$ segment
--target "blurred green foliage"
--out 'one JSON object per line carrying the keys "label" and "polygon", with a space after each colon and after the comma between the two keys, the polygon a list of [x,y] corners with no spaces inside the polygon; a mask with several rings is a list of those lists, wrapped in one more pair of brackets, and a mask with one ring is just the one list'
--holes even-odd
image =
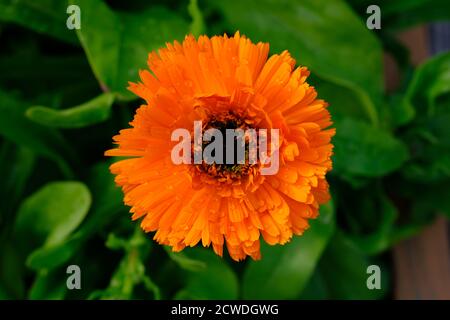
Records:
{"label": "blurred green foliage", "polygon": [[[390,260],[384,253],[395,243],[418,232],[440,212],[450,217],[450,52],[432,58],[415,70],[408,60],[408,52],[394,39],[397,31],[419,23],[450,19],[450,2],[443,0],[396,1],[290,0],[165,1],[39,0],[0,0],[0,195],[0,299],[337,299],[376,299],[389,297],[391,291]],[[111,146],[111,137],[128,124],[139,102],[126,88],[128,81],[138,80],[138,70],[145,67],[148,52],[189,33],[212,35],[225,32],[232,34],[237,30],[256,41],[270,41],[272,54],[288,49],[299,63],[312,69],[311,81],[321,97],[328,101],[336,128],[334,169],[329,176],[334,200],[321,208],[321,215],[304,235],[283,246],[262,245],[263,260],[236,263],[218,257],[210,250],[199,247],[176,253],[156,244],[133,223],[110,173],[103,152]],[[382,56],[387,50],[396,58],[402,74],[403,85],[395,93],[387,93],[384,88]],[[375,262],[384,269],[382,290],[368,290],[366,268]],[[82,272],[82,290],[66,290],[66,267],[71,264],[80,265]],[[382,30],[368,30],[365,25],[368,4],[379,4],[382,10]],[[66,29],[66,8],[71,3],[81,7],[81,30]]]}

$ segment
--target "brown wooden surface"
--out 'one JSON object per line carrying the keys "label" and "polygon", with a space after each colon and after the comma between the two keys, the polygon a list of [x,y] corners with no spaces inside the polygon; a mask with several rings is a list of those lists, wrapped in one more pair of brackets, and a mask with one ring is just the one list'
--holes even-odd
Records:
{"label": "brown wooden surface", "polygon": [[394,295],[396,299],[450,299],[450,265],[447,221],[442,217],[440,217],[422,233],[418,236],[402,242],[394,247],[393,254],[395,269],[395,282]]}
{"label": "brown wooden surface", "polygon": [[[450,263],[449,232],[448,223],[444,218],[438,217],[435,222],[424,230],[420,235],[404,241],[396,245],[393,250],[394,272],[394,298],[399,299],[450,299]],[[404,44],[410,49],[412,62],[417,65],[425,60],[428,56],[427,28],[423,27],[418,27],[403,33],[399,36],[400,40]],[[387,90],[395,88],[399,80],[397,71],[391,57],[386,57],[385,61],[386,79]]]}

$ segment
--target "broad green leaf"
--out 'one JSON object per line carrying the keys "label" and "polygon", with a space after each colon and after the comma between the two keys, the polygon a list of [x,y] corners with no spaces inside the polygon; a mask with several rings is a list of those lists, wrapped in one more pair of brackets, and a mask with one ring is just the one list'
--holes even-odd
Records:
{"label": "broad green leaf", "polygon": [[26,266],[34,270],[49,270],[61,265],[70,260],[80,248],[83,243],[83,238],[79,236],[79,233],[77,233],[58,243],[50,245],[45,245],[33,251],[28,257],[26,262]]}
{"label": "broad green leaf", "polygon": [[91,194],[85,185],[79,182],[51,182],[40,189],[25,200],[22,204],[17,215],[15,230],[18,237],[25,237],[21,239],[34,239],[39,242],[49,246],[59,243],[65,239],[76,229],[86,216],[91,204]]}
{"label": "broad green leaf", "polygon": [[301,236],[294,236],[292,240],[283,246],[278,245],[274,246],[270,246],[264,243],[261,247],[262,259],[259,261],[250,261],[244,273],[243,280],[243,297],[246,299],[294,299],[298,297],[308,282],[328,242],[334,231],[335,225],[334,211],[333,204],[330,202],[320,208],[320,215],[317,220],[310,222],[310,228]]}
{"label": "broad green leaf", "polygon": [[41,0],[37,1],[31,0],[0,0],[0,21],[16,23],[26,28],[29,28],[37,32],[50,35],[60,40],[73,44],[77,44],[78,42],[74,31],[67,28],[66,21],[69,16],[66,12],[68,5],[66,1],[56,0]]}
{"label": "broad green leaf", "polygon": [[102,122],[109,118],[111,112],[111,108],[114,98],[114,94],[109,93],[105,93],[81,105],[62,110],[56,110],[48,107],[40,106],[34,106],[29,108],[26,112],[26,116],[31,120],[37,123],[39,123],[45,126],[57,128],[79,128]]}
{"label": "broad green leaf", "polygon": [[63,241],[52,245],[48,245],[37,249],[28,257],[27,266],[35,270],[44,269],[52,269],[61,265],[70,260],[89,238],[99,230],[104,228],[108,224],[115,220],[119,212],[126,211],[123,203],[121,191],[115,184],[113,178],[108,169],[108,163],[103,162],[93,166],[89,179],[89,187],[92,193],[93,199],[91,210],[78,230]]}
{"label": "broad green leaf", "polygon": [[375,106],[379,104],[383,90],[382,69],[382,53],[380,44],[374,35],[343,1],[338,0],[332,1],[321,0],[309,1],[269,0],[253,0],[247,1],[233,0],[231,1],[208,1],[214,6],[219,8],[231,25],[232,30],[238,30],[255,41],[269,42],[273,53],[277,53],[287,49],[297,60],[298,64],[307,66],[319,77],[354,90],[373,123],[378,123],[378,116]]}
{"label": "broad green leaf", "polygon": [[319,263],[319,270],[320,274],[323,279],[328,292],[328,298],[337,299],[381,299],[387,292],[387,273],[381,268],[381,290],[369,290],[367,286],[367,280],[370,274],[367,274],[367,268],[373,264],[353,242],[347,238],[342,232],[337,232],[332,238]]}
{"label": "broad green leaf", "polygon": [[199,247],[185,250],[187,256],[191,259],[202,262],[206,267],[196,271],[190,271],[186,272],[186,283],[184,287],[174,298],[179,299],[237,299],[238,297],[239,284],[236,275],[223,259],[219,257],[210,250],[208,249]]}
{"label": "broad green leaf", "polygon": [[26,106],[25,103],[6,93],[0,90],[0,111],[2,115],[0,118],[0,134],[7,139],[12,141],[19,145],[24,146],[32,150],[37,154],[44,156],[55,161],[67,176],[71,176],[72,172],[65,159],[69,158],[71,152],[66,142],[58,132],[41,126],[34,123],[25,117]]}
{"label": "broad green leaf", "polygon": [[342,120],[336,119],[335,123],[336,129],[336,135],[333,140],[335,147],[334,163],[333,166],[336,174],[347,174],[361,176],[373,177],[386,175],[402,166],[409,156],[407,148],[403,143],[388,132],[359,121],[349,118]]}
{"label": "broad green leaf", "polygon": [[69,1],[80,6],[83,16],[82,28],[77,30],[77,34],[85,51],[92,68],[104,91],[118,92],[120,97],[127,99],[133,96],[126,89],[129,81],[138,81],[138,70],[146,67],[148,53],[161,47],[167,42],[182,39],[189,29],[187,22],[175,13],[166,9],[157,7],[133,14],[114,12],[106,4],[99,0],[88,0],[74,1]]}
{"label": "broad green leaf", "polygon": [[348,117],[355,118],[370,123],[371,119],[369,111],[365,109],[366,105],[362,104],[357,95],[353,90],[325,80],[312,76],[309,81],[316,88],[319,98],[325,100],[329,105],[328,109],[332,116],[332,119]]}

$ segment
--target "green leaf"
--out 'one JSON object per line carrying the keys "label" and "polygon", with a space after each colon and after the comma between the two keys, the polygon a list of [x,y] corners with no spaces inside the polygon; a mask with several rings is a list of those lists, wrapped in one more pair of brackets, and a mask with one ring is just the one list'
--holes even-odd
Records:
{"label": "green leaf", "polygon": [[390,204],[386,204],[387,208],[385,208],[381,213],[380,222],[375,231],[367,235],[363,236],[348,237],[354,240],[354,241],[363,252],[370,255],[374,255],[379,254],[388,249],[393,245],[393,239],[392,235],[394,231],[394,224],[397,218],[398,214],[395,207]]}
{"label": "green leaf", "polygon": [[309,81],[316,89],[320,98],[325,100],[329,105],[328,109],[332,115],[332,119],[339,118],[350,117],[370,123],[371,119],[370,112],[365,109],[365,105],[361,103],[355,91],[345,87],[335,84],[335,83],[318,78],[312,75]]}
{"label": "green leaf", "polygon": [[410,103],[406,103],[404,99],[403,95],[395,95],[390,98],[387,106],[389,113],[389,120],[393,127],[403,126],[411,122],[414,118],[416,114],[416,110],[414,108]]}
{"label": "green leaf", "polygon": [[0,90],[0,113],[3,115],[0,118],[0,135],[4,136],[5,138],[30,149],[39,154],[55,161],[67,176],[71,176],[72,172],[65,159],[69,158],[71,154],[71,150],[67,147],[68,145],[58,132],[41,126],[31,121],[25,117],[25,113],[26,107],[25,103],[6,93]]}
{"label": "green leaf", "polygon": [[439,110],[436,103],[437,99],[442,95],[450,93],[450,53],[444,53],[428,60],[417,69],[409,86],[405,98],[405,103],[409,104],[415,107],[418,115],[430,117],[441,112],[449,112],[450,106],[448,104],[444,110]]}
{"label": "green leaf", "polygon": [[49,127],[60,128],[80,128],[101,122],[106,120],[109,118],[111,111],[111,107],[114,100],[114,94],[109,93],[105,93],[97,97],[78,106],[62,110],[56,110],[48,107],[40,106],[34,106],[29,108],[26,112],[26,116],[33,121]]}
{"label": "green leaf", "polygon": [[327,289],[325,281],[320,271],[318,267],[317,267],[308,282],[301,294],[298,300],[324,300],[329,298],[328,287]]}
{"label": "green leaf", "polygon": [[112,250],[125,249],[127,249],[129,244],[127,240],[124,239],[119,237],[113,233],[110,233],[105,243],[106,247]]}
{"label": "green leaf", "polygon": [[26,28],[29,28],[37,32],[50,35],[60,40],[74,44],[78,43],[75,33],[67,28],[66,21],[69,16],[66,12],[68,6],[66,1],[56,0],[41,0],[38,2],[31,0],[0,0],[0,21],[16,23]]}
{"label": "green leaf", "polygon": [[[347,236],[354,242],[365,254],[372,255],[379,254],[388,249],[393,243],[393,235],[395,231],[395,226],[398,216],[398,212],[396,207],[384,193],[381,188],[377,188],[377,185],[370,185],[364,189],[357,192],[352,190],[345,198],[341,197],[343,202],[352,201],[351,205],[343,204],[341,208],[347,219],[353,219],[353,223],[358,223],[358,231]],[[362,211],[365,215],[360,215]]]}
{"label": "green leaf", "polygon": [[164,248],[170,258],[182,268],[189,271],[199,271],[206,268],[206,264],[204,262],[190,258],[183,252],[173,252],[170,247],[166,246],[164,246]]}
{"label": "green leaf", "polygon": [[[127,240],[121,239],[122,248],[125,250],[125,254],[118,267],[112,276],[108,287],[104,290],[95,292],[89,297],[92,299],[98,298],[105,299],[129,299],[133,298],[133,292],[136,286],[142,283],[146,289],[153,292],[155,299],[160,299],[160,292],[158,288],[145,273],[145,267],[143,261],[148,255],[150,248],[150,242],[146,239],[144,234],[140,227],[137,227],[133,235]],[[112,237],[117,240],[117,235]]]}
{"label": "green leaf", "polygon": [[17,146],[7,140],[1,145],[0,152],[0,175],[2,178],[2,182],[0,185],[0,193],[4,198],[9,200],[0,203],[0,225],[4,224],[11,226],[12,213],[13,213],[25,189],[27,180],[29,179],[35,164],[35,155],[27,148]]}
{"label": "green leaf", "polygon": [[388,287],[386,276],[386,272],[381,272],[381,290],[369,290],[367,286],[367,280],[370,274],[367,274],[367,268],[373,263],[359,249],[357,245],[347,238],[340,232],[336,232],[324,253],[319,265],[320,274],[324,281],[328,292],[328,298],[337,299],[380,299],[387,293]]}
{"label": "green leaf", "polygon": [[337,174],[373,177],[385,175],[401,167],[403,163],[407,160],[409,156],[407,148],[403,143],[388,132],[350,118],[347,118],[342,120],[336,119],[335,123],[336,129],[336,135],[333,140],[335,146],[334,165],[334,170]]}
{"label": "green leaf", "polygon": [[127,212],[128,208],[124,206],[123,199],[123,195],[121,189],[114,183],[114,177],[109,170],[109,165],[111,162],[104,161],[97,164],[91,168],[88,180],[88,184],[93,196],[93,202],[91,212],[80,229],[81,236],[85,237],[89,237],[98,232],[99,229],[103,228],[109,224],[116,222],[118,213]]}
{"label": "green leaf", "polygon": [[248,1],[235,0],[231,1],[208,1],[214,6],[219,8],[231,25],[232,30],[239,30],[254,41],[270,42],[272,52],[280,52],[287,49],[297,59],[299,64],[307,66],[321,78],[348,88],[354,90],[373,123],[378,123],[378,116],[375,106],[379,104],[383,90],[382,69],[382,53],[381,46],[376,38],[344,2],[339,0],[331,1],[322,0],[308,1],[272,0],[252,0]]}
{"label": "green leaf", "polygon": [[45,245],[33,251],[28,257],[26,262],[26,266],[34,270],[50,270],[63,264],[71,259],[79,249],[83,243],[81,238],[78,233],[76,233],[63,241],[53,244],[49,245]]}
{"label": "green leaf", "polygon": [[38,243],[44,243],[49,246],[59,243],[68,237],[79,225],[85,217],[91,204],[91,196],[89,191],[85,185],[79,182],[51,182],[40,189],[25,200],[19,210],[15,227],[16,235],[25,241],[25,239],[34,239]]}
{"label": "green leaf", "polygon": [[421,145],[422,150],[414,158],[414,162],[407,163],[402,169],[402,173],[404,177],[411,181],[414,181],[420,183],[431,183],[440,182],[449,178],[450,176],[450,153],[446,147],[445,151],[442,147],[430,145]]}
{"label": "green leaf", "polygon": [[260,261],[250,261],[244,273],[243,280],[243,297],[246,299],[294,299],[298,297],[308,282],[328,242],[334,231],[335,225],[334,210],[332,201],[320,208],[320,215],[318,219],[310,222],[310,228],[300,237],[294,236],[290,243],[283,246],[270,246],[266,244],[262,244],[261,248],[262,258]]}
{"label": "green leaf", "polygon": [[[0,288],[3,288],[4,294],[13,299],[23,299],[25,292],[24,268],[17,253],[16,248],[10,243],[0,243]],[[0,298],[1,300],[1,293]]]}
{"label": "green leaf", "polygon": [[204,33],[205,31],[205,25],[203,15],[199,7],[198,6],[198,1],[196,0],[190,0],[189,3],[188,7],[188,11],[192,19],[192,21],[190,27],[190,33],[194,35],[194,36],[198,36]]}
{"label": "green leaf", "polygon": [[62,242],[52,245],[48,245],[35,250],[28,258],[27,265],[34,270],[47,269],[52,269],[61,265],[69,261],[90,237],[95,234],[98,230],[103,228],[109,223],[115,220],[118,213],[125,210],[120,189],[115,184],[113,178],[108,169],[108,163],[103,162],[93,166],[89,179],[89,186],[92,191],[93,199],[91,210],[78,230]]}
{"label": "green leaf", "polygon": [[411,181],[416,181],[420,183],[429,183],[438,182],[450,178],[450,127],[448,124],[450,120],[450,75],[450,53],[445,53],[431,59],[426,62],[417,69],[409,86],[405,98],[405,103],[414,107],[418,116],[407,131],[402,134],[402,138],[407,142],[411,150],[412,158],[404,167],[402,171],[404,177]]}
{"label": "green leaf", "polygon": [[186,283],[184,287],[174,298],[179,299],[237,299],[238,297],[239,284],[236,276],[229,266],[219,257],[210,250],[198,247],[186,250],[186,255],[191,259],[202,262],[206,267],[196,271],[186,272]]}
{"label": "green leaf", "polygon": [[118,92],[120,98],[128,99],[133,96],[126,90],[128,81],[136,81],[139,69],[145,69],[148,53],[164,46],[165,42],[182,39],[188,31],[188,23],[175,13],[162,8],[155,7],[138,13],[132,14],[114,12],[100,0],[82,0],[69,2],[79,5],[83,15],[82,28],[77,30],[77,34],[85,51],[92,68],[104,91]]}
{"label": "green leaf", "polygon": [[421,23],[426,23],[436,21],[445,21],[450,19],[450,3],[445,0],[400,0],[392,1],[384,0],[381,5],[382,7],[382,11],[383,19],[385,23],[385,27],[395,29],[403,29],[414,26]]}
{"label": "green leaf", "polygon": [[420,188],[421,192],[418,196],[413,199],[412,208],[412,215],[416,217],[425,217],[426,220],[427,215],[433,217],[433,213],[434,214],[438,212],[443,214],[450,218],[450,199],[447,194],[450,194],[450,180],[448,179],[439,183],[431,185],[422,185]]}
{"label": "green leaf", "polygon": [[66,281],[67,275],[61,272],[61,270],[51,272],[46,270],[41,270],[37,275],[29,292],[29,299],[34,300],[63,300],[67,292]]}
{"label": "green leaf", "polygon": [[448,0],[384,0],[346,0],[360,15],[364,21],[371,15],[366,13],[368,6],[373,5],[379,5],[381,12],[381,27],[383,31],[385,30],[397,32],[402,29],[410,28],[416,25],[428,23],[435,21],[445,21],[450,19],[450,8]]}

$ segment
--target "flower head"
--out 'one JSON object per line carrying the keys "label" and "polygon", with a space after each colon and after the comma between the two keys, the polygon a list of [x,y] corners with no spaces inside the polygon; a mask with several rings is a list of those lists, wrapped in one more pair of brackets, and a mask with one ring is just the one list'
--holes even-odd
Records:
{"label": "flower head", "polygon": [[[234,37],[220,36],[195,38],[188,35],[182,43],[176,42],[149,54],[148,65],[151,71],[140,71],[141,83],[130,83],[129,89],[146,101],[137,111],[130,128],[122,130],[114,139],[118,147],[105,153],[110,156],[129,157],[112,165],[111,170],[116,176],[115,182],[121,186],[125,195],[124,201],[131,209],[133,219],[143,218],[140,226],[147,232],[156,231],[153,239],[178,251],[188,246],[194,246],[201,242],[205,246],[212,246],[217,255],[222,255],[224,244],[233,260],[243,260],[247,255],[255,259],[260,259],[260,237],[270,244],[286,244],[294,235],[301,235],[309,226],[308,219],[317,217],[319,206],[330,198],[325,174],[333,167],[330,159],[333,147],[330,142],[335,130],[327,128],[332,124],[326,102],[317,98],[316,90],[305,81],[310,72],[304,67],[295,68],[295,61],[287,51],[268,57],[269,45],[265,43],[254,43],[237,32]],[[263,175],[261,170],[271,164],[260,157],[257,162],[250,162],[251,147],[246,146],[244,163],[212,163],[204,160],[194,161],[194,155],[207,149],[208,141],[196,145],[194,140],[188,153],[184,150],[184,158],[193,161],[173,162],[173,149],[179,142],[173,140],[173,132],[180,128],[195,135],[194,123],[201,123],[202,133],[212,128],[224,133],[227,129],[258,130],[262,132],[277,128],[277,141],[268,134],[265,138],[268,142],[266,157],[276,155],[279,162],[276,173]],[[257,145],[256,153],[262,147]]]}

